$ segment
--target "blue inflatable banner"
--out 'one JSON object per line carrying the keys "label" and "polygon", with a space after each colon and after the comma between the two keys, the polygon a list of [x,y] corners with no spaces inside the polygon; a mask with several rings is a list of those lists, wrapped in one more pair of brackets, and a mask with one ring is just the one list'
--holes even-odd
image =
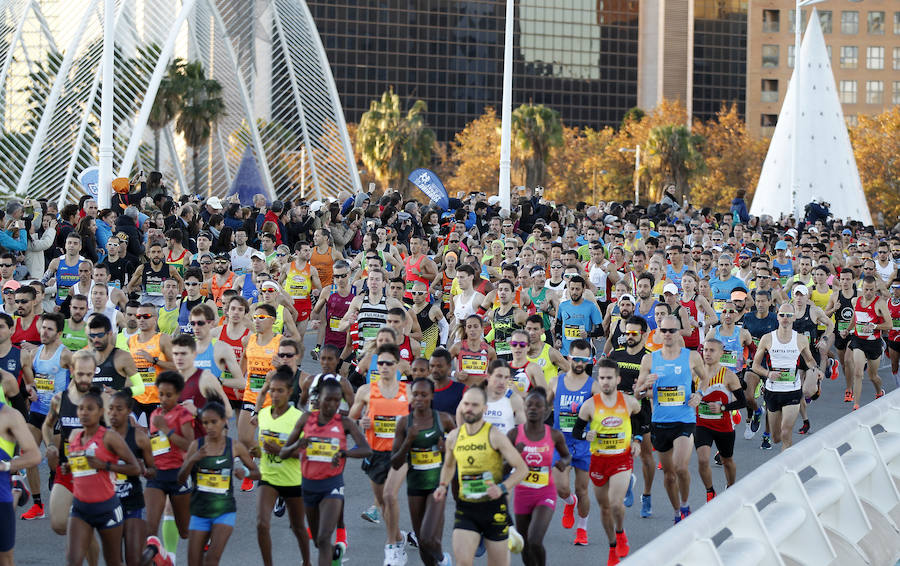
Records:
{"label": "blue inflatable banner", "polygon": [[449,196],[441,181],[435,173],[427,169],[422,168],[414,170],[407,179],[416,186],[437,205],[442,209],[446,211],[449,207]]}
{"label": "blue inflatable banner", "polygon": [[96,199],[98,195],[99,179],[99,166],[91,166],[82,171],[78,177],[78,181],[86,193]]}

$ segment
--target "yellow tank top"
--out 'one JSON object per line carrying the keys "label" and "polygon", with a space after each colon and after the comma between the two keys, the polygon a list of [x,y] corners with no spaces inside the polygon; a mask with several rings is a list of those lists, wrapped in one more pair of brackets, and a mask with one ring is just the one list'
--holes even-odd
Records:
{"label": "yellow tank top", "polygon": [[[824,311],[834,291],[830,288],[827,293],[823,293],[812,287],[810,294],[810,297],[813,303]],[[818,330],[825,330],[825,325],[820,324],[816,326]],[[834,320],[834,316],[832,316],[832,320]]]}
{"label": "yellow tank top", "polygon": [[140,376],[144,384],[145,390],[141,395],[135,396],[135,401],[145,404],[159,403],[159,397],[155,381],[161,370],[160,366],[153,364],[136,354],[140,350],[144,350],[152,356],[165,360],[161,350],[160,344],[161,334],[157,333],[148,342],[139,342],[139,334],[135,334],[128,339],[128,350],[131,354],[137,367]]}
{"label": "yellow tank top", "polygon": [[527,357],[528,361],[536,364],[541,367],[546,381],[548,385],[558,375],[559,371],[557,367],[550,359],[549,354],[550,347],[547,343],[543,344],[541,353],[536,357]]}
{"label": "yellow tank top", "polygon": [[[258,335],[254,333],[250,335],[244,354],[247,360],[247,377],[243,400],[247,403],[256,403],[258,396],[264,385],[267,373],[273,369],[272,361],[281,341],[282,335],[276,333],[267,344],[260,346],[257,341]],[[267,396],[264,407],[270,406],[271,402]]]}
{"label": "yellow tank top", "polygon": [[158,313],[158,322],[157,322],[160,332],[168,334],[174,334],[178,329],[178,317],[180,309],[180,305],[170,311],[165,309],[165,307],[160,307]]}
{"label": "yellow tank top", "polygon": [[617,391],[616,403],[611,407],[607,407],[603,401],[601,393],[594,395],[593,399],[595,408],[589,428],[596,433],[596,437],[591,443],[591,453],[601,455],[619,455],[630,449],[631,439],[631,424],[630,415],[624,395],[621,391]]}
{"label": "yellow tank top", "polygon": [[460,427],[457,441],[452,452],[457,461],[457,476],[459,483],[459,499],[471,502],[485,500],[488,487],[492,484],[496,484],[502,481],[503,461],[500,453],[490,445],[489,439],[491,424],[484,422],[480,430],[473,435],[468,434],[465,426]]}
{"label": "yellow tank top", "polygon": [[312,285],[311,282],[311,271],[309,262],[302,270],[296,266],[296,262],[292,262],[284,284],[285,291],[295,300],[308,298],[311,292]]}

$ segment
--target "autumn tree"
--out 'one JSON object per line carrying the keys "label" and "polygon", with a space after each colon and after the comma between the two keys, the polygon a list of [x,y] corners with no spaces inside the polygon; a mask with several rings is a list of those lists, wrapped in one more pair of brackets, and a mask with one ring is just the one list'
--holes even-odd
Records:
{"label": "autumn tree", "polygon": [[691,190],[691,202],[699,206],[708,206],[716,210],[728,209],[738,189],[745,189],[747,202],[751,202],[766,154],[768,141],[753,138],[747,130],[745,122],[739,116],[736,105],[732,104],[730,107],[722,106],[715,118],[705,122],[696,121],[693,128],[694,132],[705,139],[702,152],[706,165],[706,172],[694,179]]}
{"label": "autumn tree", "polygon": [[850,129],[850,135],[856,161],[868,205],[874,216],[878,213],[883,214],[885,222],[890,226],[896,223],[900,214],[900,105],[876,115],[859,115],[858,124]]}
{"label": "autumn tree", "polygon": [[447,169],[452,171],[452,175],[442,179],[449,193],[454,194],[458,191],[469,191],[478,190],[490,193],[499,186],[500,122],[493,107],[486,107],[483,115],[467,124],[463,131],[456,134],[455,138],[449,145],[449,160],[452,166]]}
{"label": "autumn tree", "polygon": [[518,154],[513,160],[514,166],[523,167],[525,171],[525,186],[533,187],[545,182],[547,161],[553,148],[558,147],[563,144],[563,136],[562,125],[559,112],[541,104],[523,104],[512,112],[511,123],[513,145],[518,150]]}

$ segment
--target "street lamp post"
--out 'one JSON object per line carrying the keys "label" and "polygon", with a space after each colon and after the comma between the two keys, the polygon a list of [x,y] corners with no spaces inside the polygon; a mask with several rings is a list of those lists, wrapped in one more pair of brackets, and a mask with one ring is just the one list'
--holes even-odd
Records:
{"label": "street lamp post", "polygon": [[111,183],[113,167],[113,148],[114,86],[114,48],[115,4],[114,0],[106,0],[104,4],[104,11],[102,63],[101,122],[100,142],[98,150],[99,166],[98,193],[98,205],[100,209],[110,208],[111,196]]}
{"label": "street lamp post", "polygon": [[792,111],[793,117],[793,130],[791,134],[792,149],[791,172],[791,209],[798,224],[800,219],[800,203],[798,202],[800,185],[799,173],[797,165],[799,148],[799,128],[801,104],[800,100],[801,68],[800,61],[802,8],[825,0],[796,0],[794,15],[795,50],[794,55],[794,83],[795,88]]}
{"label": "street lamp post", "polygon": [[636,207],[639,203],[639,192],[640,180],[639,174],[641,154],[641,148],[639,143],[634,149],[630,148],[620,148],[619,152],[632,152],[635,154],[634,187],[634,201]]}

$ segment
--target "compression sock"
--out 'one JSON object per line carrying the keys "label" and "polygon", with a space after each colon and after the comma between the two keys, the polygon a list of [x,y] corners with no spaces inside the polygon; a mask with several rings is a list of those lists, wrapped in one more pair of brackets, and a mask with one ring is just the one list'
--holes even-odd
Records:
{"label": "compression sock", "polygon": [[576,527],[578,529],[582,529],[587,530],[588,518],[589,517],[581,517],[579,516],[577,520]]}
{"label": "compression sock", "polygon": [[36,505],[42,505],[42,501],[40,493],[35,493],[33,494],[32,495],[33,503]]}
{"label": "compression sock", "polygon": [[175,554],[177,550],[179,538],[179,532],[175,521],[174,516],[163,516],[162,533],[163,543],[167,553]]}
{"label": "compression sock", "polygon": [[575,504],[576,500],[574,494],[570,493],[569,497],[563,500],[566,505],[571,505]]}

